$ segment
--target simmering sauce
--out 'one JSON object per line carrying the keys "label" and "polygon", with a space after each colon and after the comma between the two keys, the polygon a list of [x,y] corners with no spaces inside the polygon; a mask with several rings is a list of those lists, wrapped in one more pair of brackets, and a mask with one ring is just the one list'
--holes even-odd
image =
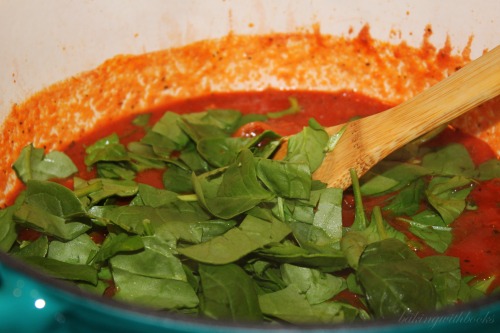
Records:
{"label": "simmering sauce", "polygon": [[[330,126],[345,122],[356,116],[366,116],[385,110],[391,106],[371,98],[350,92],[329,93],[323,92],[308,92],[302,91],[288,92],[270,90],[262,92],[215,94],[167,105],[151,112],[150,124],[156,122],[166,110],[182,113],[201,111],[216,108],[236,109],[244,113],[264,113],[286,109],[290,105],[289,97],[296,98],[301,107],[301,112],[280,118],[270,120],[265,124],[252,124],[247,130],[259,131],[259,127],[264,126],[282,135],[290,135],[300,131],[310,118],[314,118],[324,126]],[[493,275],[500,276],[500,207],[498,197],[500,190],[500,179],[495,179],[477,184],[469,195],[479,209],[465,212],[453,224],[453,241],[445,254],[460,258],[463,275],[473,275],[481,279],[486,279]],[[143,128],[132,125],[132,118],[127,118],[97,129],[80,141],[71,143],[66,152],[74,161],[79,169],[79,176],[87,179],[95,176],[94,172],[86,168],[84,163],[85,147],[99,139],[112,133],[118,133],[123,144],[139,139],[144,133]],[[494,151],[484,142],[472,136],[450,127],[428,144],[441,146],[454,142],[462,144],[468,149],[473,160],[477,164],[496,157]],[[403,232],[413,241],[419,243],[415,250],[420,256],[435,255],[435,251],[408,231],[403,222],[389,221],[393,226]],[[163,188],[162,171],[148,170],[138,174],[136,180],[159,188]],[[346,192],[344,196],[343,224],[350,227],[354,218],[354,205],[351,193]],[[385,197],[365,197],[364,202],[366,210],[371,211],[372,207],[381,203]],[[71,179],[62,182],[71,188]],[[244,135],[244,128],[237,134]],[[497,280],[492,287],[499,285]]]}

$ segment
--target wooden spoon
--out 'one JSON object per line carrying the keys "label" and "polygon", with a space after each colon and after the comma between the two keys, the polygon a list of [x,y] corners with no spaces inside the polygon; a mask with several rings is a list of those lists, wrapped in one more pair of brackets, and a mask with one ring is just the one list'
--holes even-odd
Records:
{"label": "wooden spoon", "polygon": [[[327,183],[329,187],[346,188],[351,185],[350,169],[354,167],[359,178],[378,162],[394,151],[422,135],[450,121],[486,101],[495,97],[500,94],[500,45],[493,49],[456,72],[418,95],[392,108],[380,113],[348,123],[345,131],[338,142],[333,151],[327,153],[320,167],[313,173],[313,178]],[[345,124],[325,128],[329,135],[337,133]],[[287,147],[285,142],[276,154],[275,159],[285,156]]]}

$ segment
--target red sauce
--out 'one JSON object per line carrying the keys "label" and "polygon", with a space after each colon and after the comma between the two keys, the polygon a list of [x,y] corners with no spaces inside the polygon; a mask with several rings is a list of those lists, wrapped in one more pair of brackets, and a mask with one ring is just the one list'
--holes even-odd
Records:
{"label": "red sauce", "polygon": [[[300,131],[310,118],[314,118],[324,126],[329,126],[345,122],[356,116],[365,116],[385,110],[390,106],[369,98],[353,93],[346,93],[265,91],[263,92],[252,92],[208,95],[200,98],[184,100],[152,111],[151,124],[156,122],[166,110],[182,113],[201,111],[213,108],[228,108],[240,110],[244,113],[263,113],[284,110],[290,106],[288,97],[295,97],[302,108],[300,113],[271,120],[265,125],[254,124],[237,135],[248,135],[253,131],[259,131],[259,126],[267,126],[282,135],[289,135]],[[475,275],[479,278],[487,278],[494,274],[500,277],[500,206],[498,196],[500,192],[500,180],[496,179],[476,186],[470,195],[479,208],[474,211],[468,211],[453,223],[453,241],[446,254],[460,257],[463,275]],[[80,177],[85,178],[94,177],[94,172],[86,168],[83,162],[85,147],[98,139],[108,135],[119,129],[118,133],[123,144],[139,139],[144,133],[142,128],[132,125],[130,117],[121,121],[110,124],[106,127],[100,127],[82,141],[72,143],[66,151],[80,169]],[[475,162],[480,163],[495,157],[495,153],[487,144],[476,138],[453,129],[448,129],[434,141],[431,145],[444,145],[454,141],[466,146]],[[406,233],[411,241],[418,243],[415,250],[421,256],[433,255],[435,252],[407,231],[405,223],[389,221],[394,227]],[[162,184],[162,170],[149,170],[138,175],[136,180],[161,188]],[[344,219],[346,227],[351,225],[354,217],[352,197],[347,191],[344,200]],[[364,203],[368,212],[383,201],[383,197],[367,198]]]}

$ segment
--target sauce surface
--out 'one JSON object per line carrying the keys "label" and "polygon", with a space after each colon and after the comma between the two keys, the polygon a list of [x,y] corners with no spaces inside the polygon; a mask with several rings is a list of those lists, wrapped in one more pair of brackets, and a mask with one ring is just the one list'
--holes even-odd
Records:
{"label": "sauce surface", "polygon": [[[314,118],[324,126],[331,126],[345,122],[356,116],[366,116],[383,111],[391,106],[372,98],[350,92],[331,93],[298,91],[288,92],[270,90],[262,92],[212,94],[200,98],[190,99],[168,105],[151,111],[150,124],[156,122],[166,110],[181,113],[195,112],[218,108],[239,110],[244,113],[263,113],[283,110],[290,106],[289,97],[296,98],[301,108],[300,113],[271,120],[267,122],[271,129],[282,135],[289,135],[299,132],[307,123],[310,118]],[[452,224],[453,232],[453,242],[444,254],[460,258],[462,273],[466,275],[473,275],[480,279],[487,279],[493,275],[500,276],[500,203],[497,195],[500,191],[500,178],[476,184],[470,196],[479,209],[466,211]],[[94,172],[86,168],[84,162],[85,148],[97,140],[112,133],[118,133],[123,144],[139,139],[144,134],[143,129],[132,124],[132,118],[127,118],[96,129],[82,140],[72,143],[65,152],[73,159],[80,171],[79,176],[88,179],[95,176]],[[477,164],[496,157],[495,153],[488,144],[459,130],[450,127],[428,144],[436,146],[443,146],[453,142],[460,143],[467,148],[473,160]],[[418,245],[415,250],[421,257],[439,254],[415,236],[401,222],[390,220],[391,225],[403,232]],[[138,174],[136,180],[163,189],[162,171],[148,170]],[[343,226],[350,226],[354,219],[354,206],[351,193],[346,192],[344,196]],[[370,212],[374,205],[380,205],[386,197],[366,197],[364,201],[365,209]],[[498,278],[490,288],[500,285]],[[71,188],[71,179],[64,183]]]}

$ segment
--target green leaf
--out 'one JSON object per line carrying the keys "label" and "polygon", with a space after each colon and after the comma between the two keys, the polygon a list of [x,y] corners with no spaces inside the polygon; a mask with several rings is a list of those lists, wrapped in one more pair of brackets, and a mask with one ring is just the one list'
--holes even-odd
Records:
{"label": "green leaf", "polygon": [[366,293],[366,298],[369,306],[377,317],[386,318],[418,313],[435,309],[437,298],[435,289],[431,281],[433,274],[432,270],[412,251],[402,242],[391,237],[368,245],[360,258],[357,274],[359,281]]}
{"label": "green leaf", "polygon": [[[169,243],[161,240],[156,237],[147,236],[140,239],[140,244],[144,243],[142,251],[134,252],[128,251],[114,256],[109,260],[113,270],[118,269],[127,271],[136,275],[146,276],[154,278],[179,280],[187,282],[187,278],[180,260],[175,255]],[[137,240],[137,249],[138,247],[139,240]]]}
{"label": "green leaf", "polygon": [[348,319],[346,313],[351,310],[354,314],[350,316],[351,321],[356,316],[358,311],[344,304],[336,302],[325,302],[315,305],[311,305],[307,300],[305,295],[301,293],[299,288],[294,283],[285,288],[285,289],[263,295],[259,295],[259,303],[263,313],[268,316],[282,320],[291,323],[299,324],[308,323],[337,323]]}
{"label": "green leaf", "polygon": [[281,241],[284,237],[290,233],[290,230],[284,223],[277,221],[268,222],[259,218],[248,215],[240,225],[241,226],[231,229],[222,235],[200,244],[178,249],[180,253],[192,259],[203,263],[214,264],[226,264],[231,263],[260,248],[268,244]]}
{"label": "green leaf", "polygon": [[15,242],[17,238],[17,232],[15,227],[15,223],[13,217],[14,211],[18,208],[14,205],[1,210],[0,211],[0,251],[7,252],[11,249],[12,246]]}
{"label": "green leaf", "polygon": [[500,160],[498,159],[492,159],[483,163],[478,166],[477,174],[477,178],[480,180],[488,180],[496,178],[500,178]]}
{"label": "green leaf", "polygon": [[115,267],[112,271],[117,291],[114,297],[115,299],[129,302],[133,304],[146,306],[158,309],[178,309],[193,308],[198,305],[199,300],[193,288],[188,282],[174,279],[164,279],[154,278],[133,274],[127,271]]}
{"label": "green leaf", "polygon": [[138,236],[130,236],[124,233],[118,234],[109,234],[92,260],[93,263],[101,263],[119,253],[132,252],[140,250],[144,248],[143,240]]}
{"label": "green leaf", "polygon": [[47,236],[42,236],[37,239],[29,243],[23,242],[20,246],[19,250],[14,254],[18,257],[45,257],[47,254],[49,243]]}
{"label": "green leaf", "polygon": [[199,265],[199,271],[203,293],[201,305],[201,311],[207,318],[226,320],[236,322],[259,321],[263,319],[254,283],[251,277],[245,273],[243,269],[236,265],[232,264],[219,266],[203,265]]}
{"label": "green leaf", "polygon": [[309,165],[311,172],[314,172],[319,166],[323,160],[327,144],[329,139],[328,135],[321,125],[312,119],[311,119],[308,127],[306,127],[299,133],[290,137],[288,143],[287,157],[284,160],[295,163],[305,163]]}
{"label": "green leaf", "polygon": [[300,163],[291,163],[280,161],[276,161],[268,159],[260,159],[257,164],[257,177],[274,193],[280,197],[302,199],[308,199],[310,195],[311,185],[312,179],[308,164]]}
{"label": "green leaf", "polygon": [[363,195],[379,195],[398,190],[408,185],[417,179],[430,173],[430,170],[418,165],[413,164],[389,161],[382,161],[369,171],[361,180],[361,191]]}
{"label": "green leaf", "polygon": [[156,208],[145,206],[108,206],[100,210],[99,216],[110,221],[128,232],[140,235],[147,235],[147,230],[145,225],[150,225],[156,235],[166,240],[175,237],[175,239],[181,239],[191,243],[199,243],[202,239],[204,226],[200,223],[208,220],[209,216],[198,206],[186,202],[178,206],[162,207]]}
{"label": "green leaf", "polygon": [[185,132],[191,137],[191,139],[197,143],[202,139],[226,137],[230,136],[236,130],[242,116],[240,111],[220,109],[215,109],[204,112],[194,113],[183,115],[180,125]]}
{"label": "green leaf", "polygon": [[88,197],[89,201],[88,205],[91,206],[96,204],[102,200],[113,196],[126,197],[134,196],[138,190],[138,185],[135,181],[127,180],[118,180],[102,178],[95,178],[87,181],[79,178],[75,178],[74,185],[74,192],[77,197],[82,198]]}
{"label": "green leaf", "polygon": [[444,177],[436,177],[432,179],[426,191],[427,200],[439,213],[447,225],[448,225],[452,222],[462,213],[466,206],[466,199],[472,189],[471,185],[471,180],[460,176],[457,176],[452,178]]}
{"label": "green leaf", "polygon": [[23,148],[18,158],[13,164],[13,168],[21,181],[26,184],[30,180],[47,180],[59,178],[66,178],[78,171],[75,165],[68,156],[61,152],[57,151],[53,151],[46,154],[42,148],[36,148],[31,144]]}
{"label": "green leaf", "polygon": [[218,169],[213,172],[208,173],[198,176],[193,176],[193,180],[195,185],[195,191],[204,207],[215,216],[226,219],[232,218],[252,208],[263,201],[269,201],[274,197],[273,194],[265,190],[258,181],[256,173],[256,165],[252,153],[248,150],[243,150],[237,160],[227,168],[223,169]]}
{"label": "green leaf", "polygon": [[213,166],[217,168],[224,167],[234,162],[239,154],[247,145],[248,139],[233,137],[216,137],[214,138],[200,139],[197,145],[197,149],[200,155]]}
{"label": "green leaf", "polygon": [[192,179],[192,171],[184,169],[175,165],[171,164],[163,174],[163,184],[166,189],[174,192],[181,193],[193,193],[194,189]]}
{"label": "green leaf", "polygon": [[281,263],[288,263],[308,267],[314,267],[326,272],[332,272],[339,271],[348,267],[346,259],[343,253],[340,251],[331,250],[323,253],[311,252],[301,247],[295,245],[289,242],[282,243],[274,243],[262,249],[257,250],[257,254],[262,257],[267,259]]}
{"label": "green leaf", "polygon": [[287,285],[294,284],[299,288],[300,292],[306,296],[307,301],[311,304],[318,304],[331,299],[334,296],[347,287],[344,279],[320,271],[315,269],[308,268],[287,264],[281,265],[281,271],[284,281]]}
{"label": "green leaf", "polygon": [[470,177],[474,174],[475,166],[467,150],[463,145],[454,143],[440,149],[434,152],[425,155],[422,160],[422,165],[423,167],[432,171],[437,174],[442,175]]}
{"label": "green leaf", "polygon": [[399,192],[391,199],[389,204],[384,207],[384,210],[390,210],[393,214],[397,216],[404,215],[413,215],[417,213],[420,208],[421,203],[425,196],[425,182],[421,179],[417,179]]}
{"label": "green leaf", "polygon": [[28,182],[23,201],[13,215],[16,222],[28,226],[52,236],[65,240],[71,240],[90,229],[89,224],[78,222],[78,220],[86,220],[87,218],[85,210],[81,203],[71,190],[59,184],[47,181],[40,181],[32,180]]}
{"label": "green leaf", "polygon": [[102,161],[113,162],[124,161],[128,161],[129,159],[126,149],[124,145],[120,144],[118,135],[114,133],[110,135],[97,141],[93,144],[85,149],[87,156],[86,154],[84,162],[88,167],[98,162]]}
{"label": "green leaf", "polygon": [[54,240],[49,244],[47,257],[53,259],[64,262],[83,265],[87,264],[99,249],[99,247],[87,234],[83,234],[72,240],[67,242],[62,242]]}
{"label": "green leaf", "polygon": [[313,220],[313,225],[325,231],[326,234],[332,239],[332,243],[340,241],[342,234],[342,204],[343,192],[341,189],[333,188],[328,188],[321,191],[319,200]]}
{"label": "green leaf", "polygon": [[96,285],[98,280],[97,277],[97,270],[93,267],[86,265],[72,264],[48,258],[41,257],[35,256],[37,257],[23,257],[22,260],[29,264],[37,267],[47,274],[60,279],[78,281],[84,281]]}
{"label": "green leaf", "polygon": [[458,303],[459,292],[461,287],[461,275],[459,258],[447,256],[431,256],[422,259],[432,270],[434,274],[432,281],[437,294],[437,307],[440,308]]}

